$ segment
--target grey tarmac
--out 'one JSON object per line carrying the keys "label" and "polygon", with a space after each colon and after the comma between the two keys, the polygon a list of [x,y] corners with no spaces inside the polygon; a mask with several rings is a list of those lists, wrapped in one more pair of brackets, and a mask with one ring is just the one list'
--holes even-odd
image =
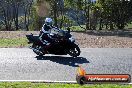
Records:
{"label": "grey tarmac", "polygon": [[128,74],[132,75],[132,48],[81,48],[81,54],[79,57],[75,58],[71,57],[68,55],[58,56],[60,55],[46,55],[42,57],[36,55],[31,49],[27,48],[0,48],[0,80],[43,80],[62,81],[76,81],[76,75],[78,66],[80,65],[86,70],[87,74]]}

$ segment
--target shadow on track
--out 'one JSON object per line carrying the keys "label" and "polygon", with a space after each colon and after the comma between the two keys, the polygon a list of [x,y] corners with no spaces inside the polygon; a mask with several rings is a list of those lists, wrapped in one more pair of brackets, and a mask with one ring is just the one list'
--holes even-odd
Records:
{"label": "shadow on track", "polygon": [[55,56],[36,56],[37,60],[49,60],[53,62],[60,63],[58,64],[68,65],[73,67],[77,67],[79,66],[75,64],[91,63],[90,62],[86,60],[88,59],[81,57],[75,57],[77,58],[69,57]]}

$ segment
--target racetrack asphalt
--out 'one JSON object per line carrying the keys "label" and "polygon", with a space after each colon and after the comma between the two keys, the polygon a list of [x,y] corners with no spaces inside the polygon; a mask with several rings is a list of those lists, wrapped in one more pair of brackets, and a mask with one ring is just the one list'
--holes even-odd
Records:
{"label": "racetrack asphalt", "polygon": [[132,75],[132,48],[81,48],[81,54],[79,57],[75,58],[71,57],[68,55],[59,56],[53,55],[46,55],[42,57],[36,55],[31,49],[27,48],[0,48],[0,80],[43,80],[62,81],[76,81],[76,74],[78,66],[80,65],[86,70],[87,74],[128,74]]}

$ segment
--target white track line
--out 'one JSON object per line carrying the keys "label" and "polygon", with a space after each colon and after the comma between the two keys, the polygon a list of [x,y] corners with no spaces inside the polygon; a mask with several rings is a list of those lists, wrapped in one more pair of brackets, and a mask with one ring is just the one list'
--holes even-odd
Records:
{"label": "white track line", "polygon": [[[44,80],[0,80],[0,82],[26,82],[39,83],[66,83],[73,84],[77,84],[77,82],[75,81],[58,81]],[[132,83],[116,83],[119,84],[132,85]],[[97,83],[92,83],[95,84]],[[92,84],[91,82],[90,84]]]}
{"label": "white track line", "polygon": [[0,80],[0,82],[27,82],[40,83],[78,83],[75,81],[57,81],[45,80]]}

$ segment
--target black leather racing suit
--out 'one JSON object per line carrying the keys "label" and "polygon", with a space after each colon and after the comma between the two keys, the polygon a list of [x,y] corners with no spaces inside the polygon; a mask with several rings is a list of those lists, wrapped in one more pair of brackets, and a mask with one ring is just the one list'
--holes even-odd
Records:
{"label": "black leather racing suit", "polygon": [[52,26],[48,26],[44,24],[41,31],[40,32],[39,38],[41,42],[42,42],[44,46],[46,45],[47,46],[51,44],[52,40],[50,34],[51,31],[53,27]]}

